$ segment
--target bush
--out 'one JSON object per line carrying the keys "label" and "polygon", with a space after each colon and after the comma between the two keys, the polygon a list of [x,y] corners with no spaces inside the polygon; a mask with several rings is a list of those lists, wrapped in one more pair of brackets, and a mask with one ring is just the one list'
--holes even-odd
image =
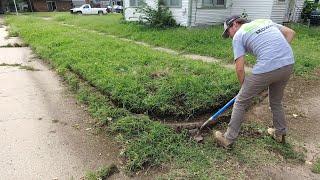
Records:
{"label": "bush", "polygon": [[315,10],[319,7],[320,7],[318,3],[307,1],[309,0],[306,0],[304,3],[304,7],[301,14],[301,18],[305,21],[310,18],[310,16],[311,12]]}
{"label": "bush", "polygon": [[168,7],[165,7],[163,0],[159,0],[156,8],[157,9],[153,8],[145,3],[144,4],[141,8],[138,9],[139,12],[143,14],[145,14],[140,17],[140,22],[143,24],[153,27],[158,28],[164,28],[177,26],[177,24],[173,17],[171,12]]}

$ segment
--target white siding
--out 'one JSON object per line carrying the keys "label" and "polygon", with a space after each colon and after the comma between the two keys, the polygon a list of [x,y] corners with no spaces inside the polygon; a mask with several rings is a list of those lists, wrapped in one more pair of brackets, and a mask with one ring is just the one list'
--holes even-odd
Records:
{"label": "white siding", "polygon": [[[297,19],[300,19],[300,15],[304,0],[295,0],[294,10],[289,13],[287,2],[290,0],[286,0],[286,2],[280,2],[277,0],[227,0],[226,4],[226,8],[219,9],[201,8],[201,4],[202,0],[186,0],[182,0],[181,8],[170,8],[171,11],[178,24],[182,26],[187,26],[188,24],[189,9],[188,5],[189,1],[192,3],[191,7],[191,26],[211,25],[213,24],[222,23],[228,16],[236,14],[241,14],[245,11],[248,15],[248,18],[251,20],[264,18],[268,19],[272,19],[274,22],[281,23],[284,21],[292,20],[297,21]],[[136,8],[129,7],[129,0],[124,0],[125,13],[125,19],[129,21],[134,21],[139,20],[139,16],[142,14],[137,13]],[[156,0],[146,0],[146,3],[154,7]],[[291,12],[291,18],[288,17]]]}
{"label": "white siding", "polygon": [[182,0],[181,6],[182,4],[181,8],[170,8],[171,11],[174,18],[175,18],[176,22],[182,26],[187,26],[188,16],[188,6],[189,0]]}
{"label": "white siding", "polygon": [[248,15],[248,19],[252,20],[257,19],[270,19],[271,15],[271,12],[273,4],[273,0],[233,0],[231,14],[241,14],[245,11]]}
{"label": "white siding", "polygon": [[[129,21],[138,21],[140,16],[142,16],[142,14],[137,12],[137,8],[133,7],[130,7],[130,0],[124,0],[124,15],[126,20]],[[149,6],[153,7],[157,7],[156,6],[155,0],[147,0],[145,1]]]}
{"label": "white siding", "polygon": [[303,8],[304,2],[304,0],[296,0],[293,13],[292,18],[291,16],[290,21],[298,22],[301,18],[301,13]]}
{"label": "white siding", "polygon": [[226,18],[230,16],[230,4],[231,0],[228,0],[226,3],[226,8],[201,8],[202,0],[194,0],[192,6],[192,11],[191,22],[191,26],[214,25],[212,24],[222,23]]}
{"label": "white siding", "polygon": [[286,13],[287,9],[287,1],[283,2],[279,2],[278,0],[274,0],[274,3],[272,9],[271,16],[271,20],[277,23],[281,24],[286,21],[288,21],[289,17],[290,16]]}
{"label": "white siding", "polygon": [[[179,24],[182,26],[187,26],[188,12],[188,1],[190,0],[182,0],[182,6],[178,8],[170,8],[171,11],[173,16],[177,22]],[[137,21],[142,14],[137,12],[137,8],[133,7],[129,7],[129,0],[124,0],[124,4],[125,10],[124,14],[127,21]],[[146,2],[149,6],[154,7],[156,7],[156,0],[146,0]]]}

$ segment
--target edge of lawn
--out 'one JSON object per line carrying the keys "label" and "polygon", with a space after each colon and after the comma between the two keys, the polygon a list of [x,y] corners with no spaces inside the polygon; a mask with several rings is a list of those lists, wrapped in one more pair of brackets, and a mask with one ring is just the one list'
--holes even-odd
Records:
{"label": "edge of lawn", "polygon": [[[146,115],[141,115],[133,114],[122,108],[115,107],[109,99],[100,93],[86,82],[81,80],[77,75],[68,69],[60,69],[51,64],[56,70],[65,80],[76,95],[78,101],[86,105],[90,114],[97,120],[103,130],[110,134],[115,135],[117,140],[122,146],[121,156],[125,162],[125,169],[129,174],[146,169],[150,167],[162,167],[166,169],[168,173],[164,174],[161,178],[172,178],[177,177],[207,179],[217,178],[224,179],[235,177],[245,178],[245,168],[268,165],[281,161],[280,155],[286,160],[299,163],[303,162],[304,156],[302,153],[293,150],[293,145],[289,144],[281,145],[277,144],[268,136],[264,133],[265,129],[260,125],[256,123],[245,124],[242,133],[246,134],[241,136],[233,150],[229,151],[217,147],[210,133],[206,138],[204,144],[198,144],[189,137],[187,131],[178,134],[171,128],[159,122],[153,121]],[[50,64],[50,61],[45,61]]]}

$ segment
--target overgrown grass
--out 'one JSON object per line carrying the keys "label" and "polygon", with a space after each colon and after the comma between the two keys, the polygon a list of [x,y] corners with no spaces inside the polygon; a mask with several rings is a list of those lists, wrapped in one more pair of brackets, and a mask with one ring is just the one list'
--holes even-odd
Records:
{"label": "overgrown grass", "polygon": [[[99,17],[93,16],[76,16],[64,13],[52,13],[47,15],[58,21],[77,26],[81,28],[93,30],[131,39],[146,42],[153,45],[166,47],[181,51],[182,52],[211,56],[225,60],[225,62],[232,62],[233,56],[230,38],[226,40],[221,38],[222,26],[214,26],[203,28],[192,28],[190,29],[182,27],[163,30],[154,29],[145,27],[136,23],[123,22],[121,15],[111,15]],[[292,45],[294,51],[296,63],[295,68],[295,74],[299,75],[308,76],[315,69],[319,68],[320,64],[319,62],[320,52],[318,48],[320,33],[320,27],[314,27],[308,28],[302,25],[296,24],[292,24],[291,26],[297,33]],[[251,56],[247,56],[247,60],[249,64],[254,64],[256,60]],[[42,16],[42,14],[36,14],[38,15]]]}
{"label": "overgrown grass", "polygon": [[295,56],[296,63],[294,69],[295,67],[295,73],[299,75],[310,75],[311,72],[316,69],[320,67],[320,58],[319,60],[320,54],[319,48],[320,36],[320,27],[313,27],[309,28],[305,26],[298,24],[292,24],[291,27],[292,28],[296,31],[296,36],[292,44],[293,49]]}
{"label": "overgrown grass", "polygon": [[108,166],[103,166],[98,169],[99,170],[93,171],[88,171],[85,176],[85,180],[104,180],[108,179],[108,177],[115,173],[119,172],[118,167],[117,169],[116,165],[112,164]]}
{"label": "overgrown grass", "polygon": [[[126,161],[126,168],[129,174],[146,168],[164,166],[164,169],[170,169],[168,173],[162,176],[163,179],[174,179],[178,178],[199,179],[222,179],[246,177],[245,173],[243,169],[256,167],[260,165],[269,165],[279,161],[278,157],[285,147],[278,145],[274,150],[271,138],[261,133],[266,130],[257,124],[244,125],[240,138],[232,151],[228,151],[221,148],[217,147],[211,136],[206,137],[204,144],[198,144],[191,140],[185,132],[181,134],[177,134],[170,128],[158,122],[151,121],[147,116],[141,115],[136,116],[124,109],[115,107],[109,99],[98,92],[86,82],[82,80],[76,75],[66,70],[58,69],[59,74],[62,75],[71,88],[76,94],[77,99],[82,103],[86,104],[91,115],[100,120],[100,124],[109,124],[108,129],[109,133],[116,135],[116,139],[121,143],[123,148],[121,155]],[[85,175],[87,179],[95,179],[100,177],[100,171],[95,172],[89,172]],[[291,150],[292,146],[288,146],[289,152],[298,153]],[[288,159],[293,158],[298,156],[289,156]],[[223,125],[224,130],[226,125]]]}
{"label": "overgrown grass", "polygon": [[[87,105],[89,112],[103,124],[108,124],[108,132],[116,135],[123,148],[121,155],[126,161],[126,169],[130,172],[135,172],[146,168],[162,166],[170,172],[164,175],[164,179],[172,178],[193,179],[213,179],[246,178],[245,171],[248,167],[252,168],[261,165],[267,165],[279,161],[278,154],[281,156],[283,152],[290,151],[290,154],[295,154],[291,146],[273,145],[270,138],[263,134],[261,127],[255,124],[244,126],[244,132],[253,132],[240,137],[232,152],[217,147],[211,136],[207,137],[204,144],[198,144],[189,138],[186,132],[179,134],[175,133],[172,129],[158,122],[153,121],[146,115],[139,115],[131,113],[126,105],[120,106],[111,94],[116,89],[130,88],[132,94],[140,93],[139,88],[132,88],[130,81],[143,84],[147,82],[151,84],[155,83],[161,87],[163,82],[168,88],[170,94],[174,88],[195,93],[199,87],[199,94],[203,94],[203,90],[196,83],[191,86],[176,86],[171,84],[179,82],[174,78],[182,79],[189,75],[197,77],[202,76],[215,79],[221,73],[225,76],[230,76],[229,72],[216,65],[211,65],[186,61],[166,54],[159,54],[147,48],[128,43],[124,43],[111,39],[105,39],[104,36],[62,27],[58,24],[46,22],[41,20],[23,17],[10,17],[7,21],[16,25],[20,34],[42,58],[53,65],[66,80],[81,102]],[[229,89],[236,88],[234,77],[226,77],[221,81],[213,81],[207,87],[220,87],[232,95],[233,91]],[[219,100],[226,98],[222,94],[213,100],[219,105]],[[96,173],[88,173],[87,178],[99,178]],[[191,79],[187,81],[208,82],[204,79]],[[143,68],[139,66],[139,59],[143,59]],[[288,155],[287,159],[300,157],[295,155]],[[175,78],[168,77],[168,73],[173,74]],[[128,94],[117,94],[124,97]],[[203,98],[211,98],[204,95]],[[148,77],[142,76],[146,73]],[[205,100],[200,98],[200,102]],[[153,70],[148,72],[149,68]],[[162,78],[166,80],[159,81]],[[144,80],[149,78],[150,81]]]}
{"label": "overgrown grass", "polygon": [[[51,16],[55,20],[69,24],[75,25],[82,28],[94,30],[112,35],[114,35],[140,41],[143,41],[156,46],[166,47],[181,51],[182,52],[192,53],[211,56],[223,59],[229,62],[232,62],[232,52],[230,40],[221,39],[221,32],[223,32],[223,26],[214,26],[203,28],[196,28],[188,29],[184,27],[172,28],[162,30],[146,27],[137,23],[130,23],[123,21],[122,16],[117,14],[113,14],[99,17],[93,16],[81,16],[81,17],[65,13],[52,13]],[[42,16],[41,12],[39,15]]]}
{"label": "overgrown grass", "polygon": [[157,116],[182,116],[186,117],[205,112],[216,108],[230,99],[237,93],[239,86],[233,71],[222,67],[217,64],[210,64],[184,59],[164,53],[158,52],[147,47],[142,47],[133,43],[124,42],[95,33],[82,31],[75,28],[63,26],[57,23],[50,22],[37,18],[24,16],[18,18],[14,17],[10,17],[8,21],[20,28],[20,33],[24,40],[33,47],[36,52],[46,59],[50,59],[57,67],[70,69],[86,80],[104,94],[110,97],[111,101],[119,107],[123,107],[134,113],[146,113]]}

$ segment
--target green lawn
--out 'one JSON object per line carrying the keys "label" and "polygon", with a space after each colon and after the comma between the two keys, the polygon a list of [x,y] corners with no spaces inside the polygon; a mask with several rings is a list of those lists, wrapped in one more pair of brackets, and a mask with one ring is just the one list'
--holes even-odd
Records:
{"label": "green lawn", "polygon": [[[123,21],[121,15],[111,15],[99,17],[95,16],[77,16],[65,13],[58,13],[44,14],[40,13],[35,16],[50,16],[55,20],[80,27],[84,29],[89,29],[94,30],[108,34],[131,39],[139,41],[143,41],[152,45],[165,47],[187,53],[191,53],[210,56],[224,60],[224,62],[232,62],[232,53],[231,40],[221,38],[222,26],[212,26],[205,28],[192,28],[190,29],[182,27],[162,30],[147,28],[141,25],[134,23],[128,23]],[[300,75],[309,75],[312,71],[320,66],[319,60],[320,54],[319,48],[320,32],[320,28],[315,27],[309,28],[302,25],[292,24],[291,26],[297,33],[292,45],[296,57],[295,74]],[[252,56],[247,57],[249,64],[254,64],[255,62]]]}
{"label": "green lawn", "polygon": [[[255,136],[265,129],[258,124],[245,125],[243,129],[246,135],[240,137],[233,151],[227,151],[217,147],[211,136],[206,137],[205,144],[198,144],[190,140],[186,130],[179,135],[172,129],[158,122],[152,120],[153,115],[164,116],[164,115],[187,116],[214,108],[224,103],[236,94],[239,87],[233,70],[226,69],[217,64],[198,62],[182,58],[178,55],[174,55],[155,51],[150,48],[119,40],[93,32],[84,31],[74,27],[66,27],[57,22],[45,20],[32,16],[8,16],[6,20],[14,30],[12,34],[21,36],[41,58],[52,64],[70,85],[81,102],[88,105],[88,111],[96,118],[106,125],[108,132],[115,135],[123,148],[121,155],[126,162],[126,170],[130,173],[146,168],[163,166],[170,171],[162,178],[209,179],[223,179],[245,177],[246,169],[253,169],[265,164],[269,165],[286,159],[292,159],[298,162],[303,162],[303,155],[293,150],[294,149],[291,144],[279,145],[263,133]],[[90,177],[103,176],[98,174],[89,173]],[[180,31],[190,31],[182,27]],[[84,18],[94,18],[92,15]],[[130,23],[128,26],[137,26]]]}
{"label": "green lawn", "polygon": [[[158,29],[147,28],[141,25],[134,23],[127,23],[122,20],[122,16],[113,14],[99,17],[95,16],[79,16],[63,13],[52,13],[51,16],[54,20],[75,25],[79,27],[98,31],[117,36],[145,42],[157,46],[167,47],[184,52],[211,56],[225,60],[232,61],[232,54],[230,40],[221,39],[222,26],[213,26],[205,28],[195,28],[189,29],[182,27],[158,30]],[[37,16],[48,16],[48,14],[37,14]]]}
{"label": "green lawn", "polygon": [[73,71],[89,82],[112,100],[114,104],[135,113],[148,113],[149,115],[161,117],[170,116],[178,116],[187,117],[207,112],[218,107],[236,95],[239,87],[234,71],[222,67],[217,64],[200,62],[186,59],[161,52],[155,51],[148,47],[144,47],[136,44],[122,41],[92,32],[82,31],[76,28],[63,26],[56,22],[48,21],[30,16],[25,16],[17,18],[13,16],[7,20],[16,28],[20,30],[19,35],[39,54],[45,59],[49,59],[53,63],[60,69],[67,68]]}
{"label": "green lawn", "polygon": [[299,75],[308,75],[312,74],[313,70],[318,69],[320,66],[320,49],[319,51],[320,44],[319,46],[320,40],[320,27],[314,27],[308,28],[305,26],[297,24],[292,24],[290,27],[296,31],[296,37],[292,43],[292,45],[295,57],[296,62],[295,67],[295,73]]}

